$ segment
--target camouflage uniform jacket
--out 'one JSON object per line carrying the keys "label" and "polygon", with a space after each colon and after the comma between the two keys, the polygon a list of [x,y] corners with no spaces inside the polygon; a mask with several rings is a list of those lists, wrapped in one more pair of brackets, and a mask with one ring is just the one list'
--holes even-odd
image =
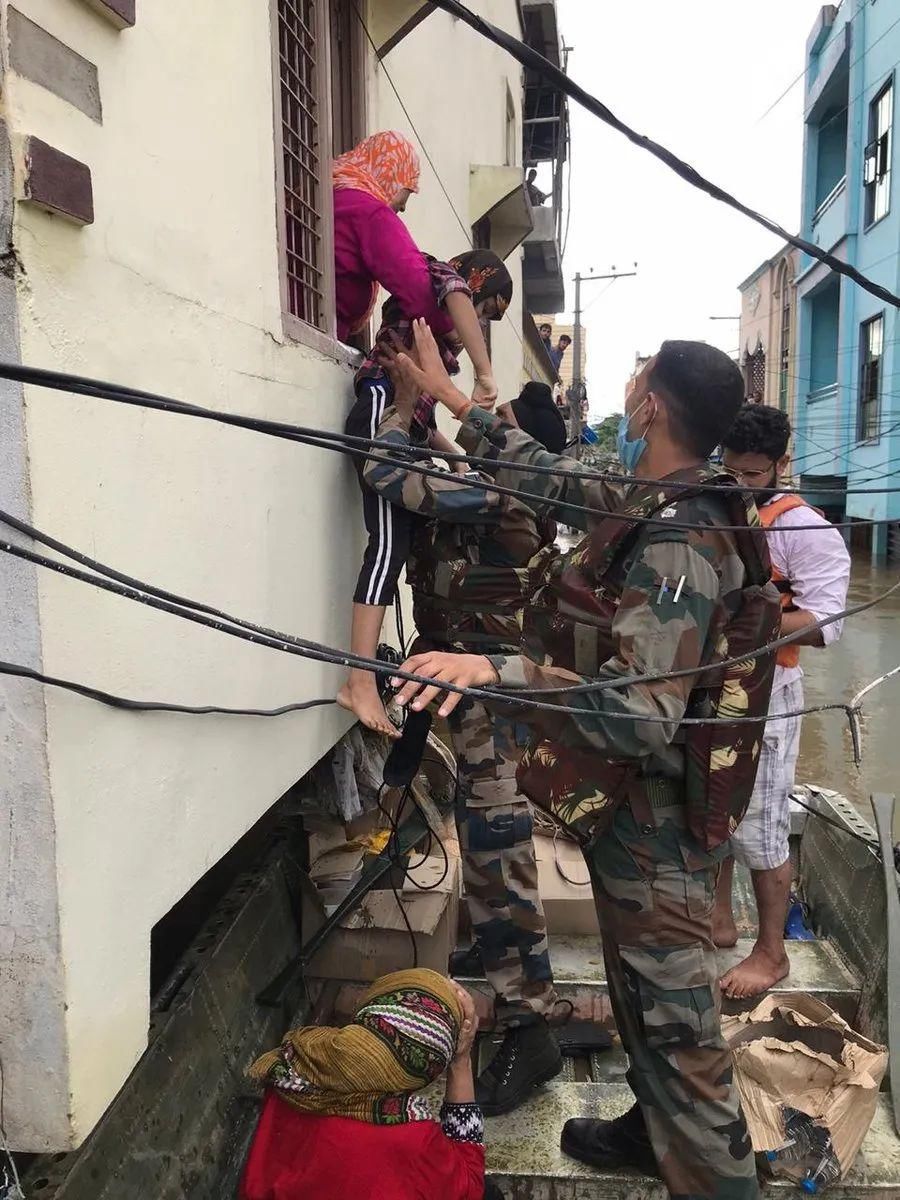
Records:
{"label": "camouflage uniform jacket", "polygon": [[[671,475],[681,489],[612,484],[588,477],[533,474],[503,467],[504,460],[571,471],[573,466],[492,415],[471,410],[458,439],[470,454],[499,459],[496,481],[542,499],[560,502],[560,520],[591,532],[574,551],[551,564],[524,618],[523,654],[493,657],[503,688],[549,691],[545,699],[583,712],[569,716],[532,710],[525,714],[535,734],[519,769],[522,790],[581,833],[591,834],[637,779],[677,789],[690,785],[699,765],[686,750],[685,716],[730,715],[765,714],[774,666],[771,654],[749,665],[743,675],[755,689],[749,701],[739,678],[724,685],[715,714],[703,702],[710,685],[705,674],[639,682],[614,689],[560,693],[558,688],[687,670],[728,656],[728,641],[749,591],[758,593],[764,613],[759,629],[749,630],[753,650],[778,635],[777,596],[769,583],[768,553],[755,509],[734,489],[734,500],[716,492],[688,493],[684,485],[704,477],[698,470]],[[729,769],[719,779],[720,788],[737,766],[742,772],[741,787],[753,787],[763,724],[717,727],[700,750],[701,770]],[[747,543],[743,536],[716,527],[735,524],[735,508],[743,512],[757,560],[759,585],[748,589]],[[626,514],[656,512],[659,523],[628,523]],[[610,512],[609,519],[564,508],[567,502]],[[682,528],[682,523],[705,525],[701,532]]]}
{"label": "camouflage uniform jacket", "polygon": [[473,471],[464,479],[448,472],[444,478],[427,477],[404,465],[404,455],[410,444],[408,428],[394,407],[387,409],[376,436],[395,450],[391,462],[367,462],[364,471],[366,483],[390,502],[429,519],[417,523],[407,567],[407,579],[413,591],[415,622],[420,635],[430,643],[479,652],[516,651],[520,649],[522,613],[547,565],[557,554],[555,524],[518,500],[485,489],[489,477]]}

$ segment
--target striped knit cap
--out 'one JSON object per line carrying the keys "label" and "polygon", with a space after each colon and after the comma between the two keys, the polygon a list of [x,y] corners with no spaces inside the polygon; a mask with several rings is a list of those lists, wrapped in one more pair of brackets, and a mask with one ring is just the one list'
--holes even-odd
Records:
{"label": "striped knit cap", "polygon": [[431,1117],[426,1105],[413,1094],[430,1084],[447,1069],[457,1041],[462,1015],[454,989],[446,978],[429,970],[402,971],[381,978],[368,989],[352,1022],[341,1029],[309,1027],[289,1032],[279,1049],[263,1056],[250,1071],[252,1077],[276,1089],[285,1100],[302,1111],[322,1115],[344,1116],[377,1124],[398,1124]]}

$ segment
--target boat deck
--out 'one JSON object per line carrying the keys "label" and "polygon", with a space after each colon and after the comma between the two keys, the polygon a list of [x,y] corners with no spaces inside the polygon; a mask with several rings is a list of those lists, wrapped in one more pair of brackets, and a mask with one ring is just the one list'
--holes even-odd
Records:
{"label": "boat deck", "polygon": [[[611,1050],[580,1059],[567,1059],[564,1074],[540,1090],[516,1113],[488,1120],[486,1132],[487,1172],[508,1200],[661,1200],[667,1194],[660,1181],[625,1172],[600,1172],[566,1157],[559,1149],[559,1134],[566,1120],[573,1117],[613,1118],[629,1108],[634,1099],[625,1079],[626,1059],[617,1039]],[[853,1022],[859,1002],[859,983],[828,940],[786,942],[792,973],[775,991],[788,995],[799,991],[815,995]],[[551,958],[560,995],[572,1001],[578,1018],[598,1020],[613,1032],[604,967],[596,937],[551,937]],[[889,1095],[883,1094],[861,1153],[847,1179],[828,1188],[828,1196],[900,1198],[900,1141],[894,1129]],[[736,908],[742,939],[734,950],[720,953],[722,971],[749,951],[756,919],[748,875],[736,873]],[[462,980],[477,996],[482,1013],[490,1012],[489,992],[483,979]],[[800,1194],[795,1184],[779,1180],[767,1186]],[[742,1005],[752,1007],[758,999]],[[729,1005],[731,1012],[742,1006]]]}

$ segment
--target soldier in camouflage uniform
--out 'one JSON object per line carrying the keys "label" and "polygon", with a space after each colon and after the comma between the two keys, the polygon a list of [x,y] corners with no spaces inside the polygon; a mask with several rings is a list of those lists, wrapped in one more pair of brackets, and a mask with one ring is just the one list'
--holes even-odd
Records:
{"label": "soldier in camouflage uniform", "polygon": [[[422,368],[401,358],[400,368],[462,419],[460,441],[469,453],[498,458],[497,482],[561,504],[559,519],[592,530],[580,547],[552,567],[525,618],[525,656],[421,655],[408,659],[403,669],[457,685],[539,690],[560,708],[551,714],[522,710],[535,732],[517,775],[522,789],[581,833],[598,901],[611,1003],[630,1062],[629,1080],[638,1102],[617,1121],[570,1120],[562,1132],[564,1151],[597,1167],[632,1165],[661,1174],[672,1196],[750,1200],[758,1195],[754,1158],[718,1016],[718,978],[711,923],[718,869],[753,783],[772,678],[772,655],[698,675],[697,668],[767,644],[777,630],[778,606],[754,507],[735,487],[716,493],[696,488],[711,477],[703,462],[725,434],[742,401],[742,377],[727,356],[701,343],[667,342],[638,378],[619,431],[620,458],[636,482],[625,490],[598,480],[503,469],[503,463],[572,468],[490,414],[477,411],[444,378],[421,328],[416,332]],[[398,699],[419,708],[441,694],[440,687],[398,683]],[[684,716],[750,717],[743,725],[683,725]],[[616,516],[589,518],[565,505],[588,505]],[[446,716],[458,702],[457,694],[444,693],[439,711]],[[633,683],[598,691],[596,684],[636,678]],[[655,523],[634,522],[632,515],[656,513]],[[671,480],[673,486],[641,484],[641,478]],[[565,692],[575,684],[594,690]]]}
{"label": "soldier in camouflage uniform", "polygon": [[[531,804],[516,786],[516,769],[528,738],[528,728],[506,717],[492,718],[481,703],[468,697],[451,716],[450,729],[459,766],[464,811],[458,815],[465,891],[475,942],[471,950],[451,956],[452,974],[484,974],[495,993],[495,1017],[504,1038],[494,1059],[476,1083],[476,1097],[487,1117],[509,1111],[521,1104],[533,1087],[560,1073],[562,1058],[546,1020],[556,1002],[543,908],[538,888]],[[521,645],[521,613],[546,565],[556,556],[555,524],[523,503],[484,489],[486,477],[471,471],[465,479],[448,473],[437,479],[410,470],[410,416],[418,394],[394,378],[395,405],[386,411],[375,436],[393,448],[388,461],[369,461],[363,469],[367,485],[393,505],[424,518],[415,524],[407,570],[419,638],[415,648],[517,654]],[[555,449],[565,444],[565,425],[559,417]],[[533,409],[518,407],[525,424]],[[557,423],[548,422],[551,438]],[[554,406],[548,387],[547,404]]]}

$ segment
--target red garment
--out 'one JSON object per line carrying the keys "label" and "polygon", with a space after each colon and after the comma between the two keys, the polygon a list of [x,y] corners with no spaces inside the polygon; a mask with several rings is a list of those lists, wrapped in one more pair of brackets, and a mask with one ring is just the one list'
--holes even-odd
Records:
{"label": "red garment", "polygon": [[390,207],[367,193],[354,189],[338,189],[333,191],[337,322],[339,339],[343,341],[361,326],[371,308],[373,286],[379,284],[398,300],[408,318],[424,317],[437,337],[450,331],[453,322],[438,307],[427,262],[402,221]]}
{"label": "red garment", "polygon": [[241,1200],[484,1200],[484,1147],[479,1145],[447,1139],[437,1121],[417,1121],[395,1126],[379,1126],[343,1117],[313,1115],[297,1111],[274,1093],[268,1093],[253,1141],[241,1186]]}

